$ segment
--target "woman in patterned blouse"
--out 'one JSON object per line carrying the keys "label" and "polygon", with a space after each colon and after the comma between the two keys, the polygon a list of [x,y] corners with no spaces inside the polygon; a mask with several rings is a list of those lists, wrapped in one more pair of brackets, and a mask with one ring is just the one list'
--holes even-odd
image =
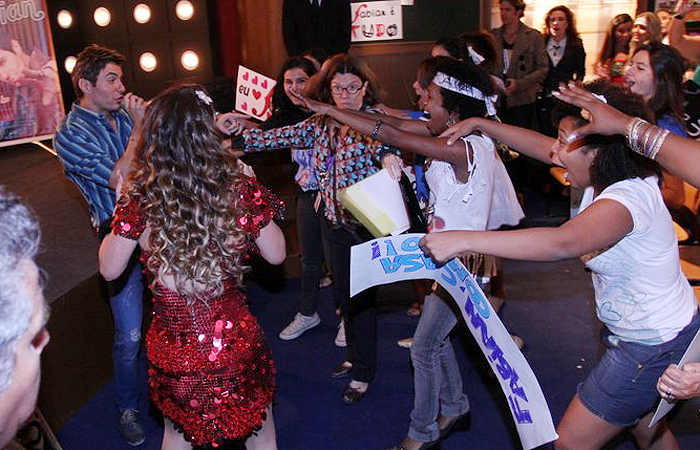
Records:
{"label": "woman in patterned blouse", "polygon": [[[328,229],[331,252],[331,268],[334,281],[334,297],[345,322],[348,358],[331,372],[335,378],[348,376],[352,378],[343,392],[342,399],[348,403],[354,403],[362,398],[374,376],[376,365],[376,318],[373,308],[375,301],[375,292],[370,290],[357,295],[350,301],[349,287],[350,247],[371,238],[371,234],[341,206],[337,198],[339,191],[377,172],[380,168],[380,159],[388,149],[375,139],[338,122],[326,115],[316,115],[298,124],[269,130],[251,129],[243,132],[245,151],[253,151],[285,148],[306,149],[312,154],[319,191],[314,203],[316,210],[323,208]],[[381,112],[374,107],[379,103],[379,91],[375,76],[364,62],[346,54],[339,54],[327,61],[313,87],[316,97],[321,101],[335,104],[338,108],[373,113]],[[391,154],[386,156],[387,160],[399,157]]]}

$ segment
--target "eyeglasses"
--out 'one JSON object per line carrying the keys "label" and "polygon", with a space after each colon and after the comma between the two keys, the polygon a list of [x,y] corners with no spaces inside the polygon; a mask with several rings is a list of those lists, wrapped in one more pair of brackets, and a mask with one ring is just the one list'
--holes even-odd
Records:
{"label": "eyeglasses", "polygon": [[567,19],[563,17],[550,17],[549,19],[549,23],[558,22],[567,22]]}
{"label": "eyeglasses", "polygon": [[350,95],[354,95],[358,93],[362,88],[364,84],[353,84],[346,86],[342,86],[338,84],[332,84],[331,89],[332,93],[337,94],[341,94],[344,90]]}

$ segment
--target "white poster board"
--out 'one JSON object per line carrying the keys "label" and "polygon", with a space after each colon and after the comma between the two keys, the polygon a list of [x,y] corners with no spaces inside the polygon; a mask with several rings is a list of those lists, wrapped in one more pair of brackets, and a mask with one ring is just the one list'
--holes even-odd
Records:
{"label": "white poster board", "polygon": [[235,106],[236,110],[260,120],[267,120],[271,115],[271,100],[276,81],[259,73],[240,65],[238,71],[236,87]]}
{"label": "white poster board", "polygon": [[351,296],[377,285],[417,279],[433,279],[449,292],[458,306],[469,329],[485,356],[498,380],[506,398],[524,449],[529,450],[553,441],[558,438],[545,397],[531,368],[472,276],[459,260],[454,259],[441,266],[436,266],[432,260],[424,255],[418,246],[423,234],[405,234],[392,237],[384,237],[353,246],[351,250],[351,275],[350,286]]}
{"label": "white poster board", "polygon": [[378,41],[403,39],[403,26],[401,0],[393,0],[391,1],[359,2],[351,3],[351,42],[357,42]]}

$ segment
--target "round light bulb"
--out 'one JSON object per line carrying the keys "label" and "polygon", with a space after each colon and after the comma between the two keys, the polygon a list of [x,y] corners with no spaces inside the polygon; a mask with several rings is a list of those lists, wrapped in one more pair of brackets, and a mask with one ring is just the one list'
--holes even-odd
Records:
{"label": "round light bulb", "polygon": [[57,21],[60,27],[65,29],[69,28],[72,24],[73,22],[73,18],[71,13],[67,10],[62,10],[58,12],[57,17]]}
{"label": "round light bulb", "polygon": [[142,69],[146,72],[151,72],[156,69],[157,65],[157,60],[154,54],[150,52],[145,52],[140,55],[139,60],[139,64]]}
{"label": "round light bulb", "polygon": [[73,70],[76,64],[77,60],[78,59],[74,56],[69,56],[65,58],[64,63],[64,67],[66,71],[70,74]]}
{"label": "round light bulb", "polygon": [[95,22],[98,26],[105,27],[110,24],[111,20],[111,13],[107,8],[103,7],[99,7],[95,9],[93,16]]}
{"label": "round light bulb", "polygon": [[147,5],[143,3],[135,5],[133,12],[133,16],[135,21],[140,24],[144,24],[148,22],[151,18],[151,8]]}
{"label": "round light bulb", "polygon": [[194,7],[192,3],[188,0],[180,0],[175,7],[175,12],[177,17],[181,20],[185,21],[191,19],[194,15]]}
{"label": "round light bulb", "polygon": [[187,50],[182,53],[181,58],[181,63],[184,68],[191,71],[196,69],[199,64],[199,59],[198,54],[191,50]]}

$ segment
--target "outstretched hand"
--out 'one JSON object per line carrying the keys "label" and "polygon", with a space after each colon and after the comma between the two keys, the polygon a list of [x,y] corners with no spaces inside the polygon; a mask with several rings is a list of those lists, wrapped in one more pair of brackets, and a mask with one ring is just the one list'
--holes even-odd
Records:
{"label": "outstretched hand", "polygon": [[439,135],[439,138],[448,137],[447,145],[452,145],[462,137],[467,136],[479,130],[479,118],[470,118],[461,121],[451,126]]}
{"label": "outstretched hand", "polygon": [[561,84],[559,90],[552,93],[558,99],[582,108],[589,112],[591,122],[579,128],[566,139],[570,142],[573,142],[583,136],[590,134],[600,134],[607,135],[620,134],[625,135],[627,125],[632,118],[605,103],[597,98],[591,93],[571,83],[567,86]]}
{"label": "outstretched hand", "polygon": [[216,126],[221,132],[227,135],[239,135],[246,127],[247,121],[251,118],[249,115],[233,112],[219,114],[216,118]]}
{"label": "outstretched hand", "polygon": [[449,260],[455,257],[462,252],[459,242],[463,237],[460,232],[450,231],[444,232],[431,232],[425,235],[419,242],[419,246],[425,255],[430,257],[436,262],[441,263]]}
{"label": "outstretched hand", "polygon": [[316,113],[323,114],[327,114],[332,107],[331,105],[310,98],[295,90],[290,90],[289,95],[300,102],[302,106]]}

